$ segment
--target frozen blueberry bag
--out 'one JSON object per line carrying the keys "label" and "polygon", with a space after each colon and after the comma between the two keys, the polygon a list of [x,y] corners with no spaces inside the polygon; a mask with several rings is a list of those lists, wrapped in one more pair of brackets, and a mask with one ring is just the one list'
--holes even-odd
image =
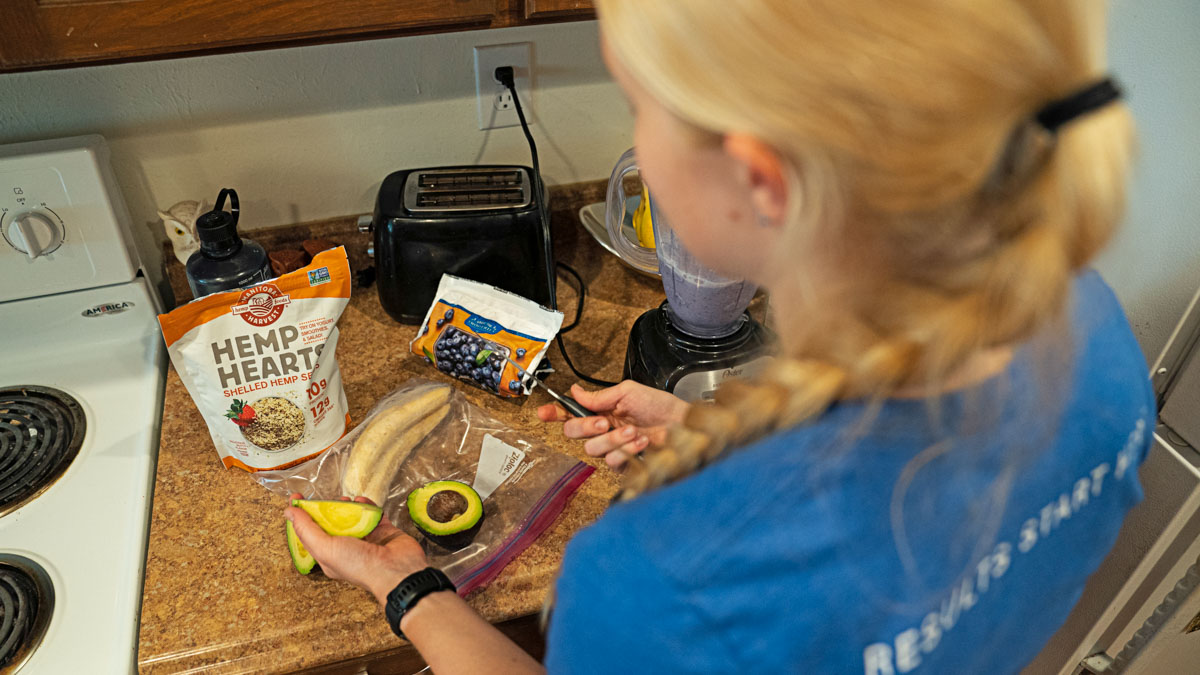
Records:
{"label": "frozen blueberry bag", "polygon": [[542,307],[533,301],[489,285],[448,275],[442,277],[433,303],[410,347],[412,352],[442,372],[504,397],[514,397],[529,393],[509,359],[528,372],[533,372],[562,324],[563,313]]}

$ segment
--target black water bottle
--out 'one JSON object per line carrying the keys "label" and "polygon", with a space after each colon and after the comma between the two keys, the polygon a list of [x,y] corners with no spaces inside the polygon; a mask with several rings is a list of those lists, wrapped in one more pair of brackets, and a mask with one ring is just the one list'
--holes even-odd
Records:
{"label": "black water bottle", "polygon": [[[252,286],[273,277],[265,249],[254,241],[240,238],[237,232],[239,213],[239,201],[236,191],[230,187],[220,190],[214,209],[202,215],[196,220],[196,231],[201,249],[190,256],[186,265],[187,278],[194,297],[198,298],[213,293]],[[230,203],[230,211],[224,210],[227,197]]]}

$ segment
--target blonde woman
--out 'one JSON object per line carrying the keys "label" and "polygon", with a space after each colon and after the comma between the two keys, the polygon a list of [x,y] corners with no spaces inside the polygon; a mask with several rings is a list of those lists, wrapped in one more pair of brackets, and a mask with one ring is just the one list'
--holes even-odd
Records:
{"label": "blonde woman", "polygon": [[[635,140],[643,177],[690,252],[729,276],[747,276],[771,291],[782,343],[779,363],[758,381],[729,383],[712,406],[688,407],[673,397],[629,383],[601,392],[574,391],[580,402],[604,416],[569,420],[552,406],[538,412],[615,467],[649,447],[642,462],[627,462],[620,502],[568,544],[547,636],[546,669],[553,672],[1017,673],[1064,620],[1140,494],[1135,471],[1147,448],[1155,412],[1142,357],[1114,296],[1086,265],[1109,239],[1122,207],[1132,127],[1103,66],[1103,5],[1097,0],[770,0],[661,2],[598,0],[606,61],[636,113]],[[368,588],[437,673],[535,672],[541,667],[476,616],[427,566],[416,543],[385,526],[369,542],[327,537],[298,510],[287,510],[301,537],[328,573]]]}

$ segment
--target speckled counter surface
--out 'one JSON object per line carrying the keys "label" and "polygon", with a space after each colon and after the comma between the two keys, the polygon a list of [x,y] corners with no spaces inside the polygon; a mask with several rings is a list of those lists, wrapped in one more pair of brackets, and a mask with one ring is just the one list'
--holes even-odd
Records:
{"label": "speckled counter surface", "polygon": [[[245,472],[223,469],[199,412],[172,368],[167,378],[161,442],[146,565],[138,660],[141,673],[286,673],[391,650],[406,644],[391,634],[372,598],[346,583],[302,577],[293,570],[284,542],[282,512],[286,500],[261,487]],[[580,226],[575,213],[580,205],[601,199],[602,185],[584,184],[551,191],[558,258],[576,268],[589,287],[582,325],[564,338],[578,368],[611,381],[619,379],[628,331],[639,313],[663,300],[659,280],[633,272],[599,247]],[[528,436],[600,467],[581,487],[554,525],[486,587],[467,599],[489,621],[496,622],[533,613],[540,608],[569,537],[599,516],[617,487],[617,478],[600,463],[585,457],[579,442],[564,440],[556,426],[541,426],[535,418],[535,407],[550,400],[540,389],[522,402],[511,402],[458,383],[469,400]],[[339,323],[341,337],[337,353],[352,418],[359,421],[376,401],[412,376],[446,379],[406,351],[416,328],[395,323],[381,308],[375,288],[357,289]],[[366,236],[353,231],[353,218],[295,231],[285,228],[252,235],[264,244],[321,235],[348,246],[354,268],[363,265]],[[562,279],[559,302],[568,323],[574,319],[575,294],[570,280]],[[557,372],[547,382],[565,391],[574,380],[569,373]],[[556,349],[548,354],[560,371],[566,369]]]}

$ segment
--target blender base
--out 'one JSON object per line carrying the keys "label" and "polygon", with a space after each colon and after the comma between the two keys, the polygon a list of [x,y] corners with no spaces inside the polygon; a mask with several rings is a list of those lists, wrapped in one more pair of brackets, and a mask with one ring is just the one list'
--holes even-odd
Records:
{"label": "blender base", "polygon": [[699,338],[686,334],[671,323],[664,303],[658,307],[645,312],[636,320],[630,334],[624,369],[624,377],[652,387],[670,392],[689,402],[711,400],[716,389],[726,379],[753,375],[770,363],[769,351],[773,338],[768,329],[745,313],[740,327],[733,334],[720,338]]}

